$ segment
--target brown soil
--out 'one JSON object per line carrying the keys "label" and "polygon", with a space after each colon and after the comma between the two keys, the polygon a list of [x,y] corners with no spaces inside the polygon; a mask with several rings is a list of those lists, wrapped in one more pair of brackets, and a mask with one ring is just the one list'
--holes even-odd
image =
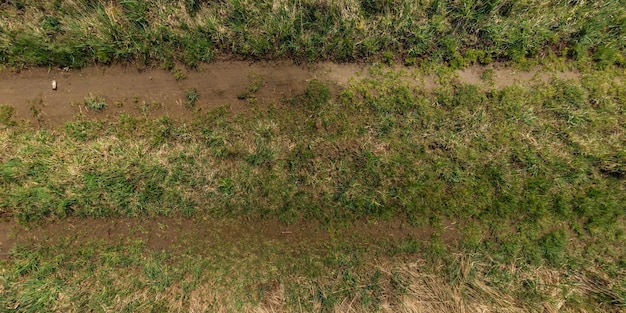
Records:
{"label": "brown soil", "polygon": [[[287,62],[267,63],[226,62],[207,64],[193,71],[186,71],[186,78],[177,81],[172,72],[159,69],[139,69],[120,66],[92,67],[79,70],[72,70],[36,68],[23,70],[19,72],[6,72],[0,75],[0,103],[16,107],[16,120],[24,119],[34,123],[43,122],[44,126],[59,126],[75,118],[76,114],[83,114],[88,117],[98,118],[115,117],[122,111],[137,115],[145,114],[151,117],[168,116],[175,119],[187,119],[193,116],[193,111],[185,107],[185,92],[191,88],[196,88],[200,96],[193,110],[203,109],[226,105],[236,112],[249,107],[249,101],[245,99],[237,99],[239,95],[247,93],[254,78],[261,77],[262,85],[255,95],[257,104],[277,102],[283,98],[304,90],[308,80],[315,77],[311,70]],[[101,112],[91,111],[84,106],[84,99],[90,95],[105,97],[107,108]],[[38,119],[33,115],[33,107],[41,112]],[[54,79],[57,83],[57,90],[53,90],[51,84]]]}
{"label": "brown soil", "polygon": [[254,239],[294,244],[321,244],[333,240],[360,242],[365,245],[371,244],[384,240],[400,240],[410,238],[426,242],[430,240],[434,234],[439,234],[444,242],[455,245],[460,237],[460,233],[454,222],[445,222],[442,229],[438,230],[430,226],[414,227],[399,218],[387,221],[358,222],[333,228],[324,228],[316,222],[300,221],[291,225],[287,225],[277,220],[221,219],[200,218],[192,219],[177,217],[133,218],[120,217],[101,219],[72,217],[60,220],[55,219],[25,226],[12,221],[0,221],[0,259],[10,259],[10,250],[17,244],[50,245],[61,242],[76,246],[91,242],[101,242],[109,244],[120,244],[126,242],[140,240],[149,248],[157,251],[166,250],[172,252],[185,250],[190,242],[207,244],[215,241],[242,242]]}
{"label": "brown soil", "polygon": [[[554,77],[565,80],[580,80],[580,73],[572,70],[556,72],[552,72],[542,71],[537,68],[527,71],[499,65],[486,66],[471,66],[458,71],[457,74],[460,80],[465,83],[478,85],[485,84],[490,84],[489,80],[482,78],[485,76],[491,76],[494,87],[501,88],[513,85],[526,85],[534,83],[547,83]],[[486,71],[490,71],[492,75],[484,75]]]}
{"label": "brown soil", "polygon": [[[239,61],[227,61],[201,65],[198,69],[185,71],[186,78],[177,81],[172,71],[120,66],[97,66],[76,70],[40,68],[25,69],[20,71],[5,71],[0,74],[0,104],[10,105],[16,108],[15,116],[16,120],[26,120],[35,125],[51,128],[60,127],[80,114],[90,118],[104,119],[115,118],[122,112],[154,118],[165,116],[178,120],[191,120],[195,110],[206,110],[220,106],[228,106],[232,112],[241,112],[255,104],[279,103],[283,99],[302,92],[310,80],[318,79],[339,87],[345,87],[353,80],[371,77],[367,66],[359,64],[322,63],[311,65],[297,65],[289,61],[251,63]],[[525,84],[546,82],[554,76],[566,79],[578,79],[580,75],[573,71],[550,73],[536,70],[522,71],[498,65],[486,67],[474,66],[456,72],[460,82],[489,86],[481,77],[486,70],[492,70],[493,85],[499,88],[515,84]],[[407,72],[403,81],[431,90],[437,87],[434,77],[417,74],[412,76],[413,69],[402,67],[393,68]],[[84,99],[90,95],[105,97],[107,108],[101,112],[86,109]],[[185,92],[191,88],[196,88],[200,96],[193,110],[185,107]],[[243,97],[257,81],[262,84],[252,97]],[[52,90],[51,84],[54,79],[57,83],[57,90]]]}
{"label": "brown soil", "polygon": [[18,226],[17,223],[12,222],[0,221],[0,260],[9,258],[9,252],[15,243],[15,238],[12,234],[15,228]]}

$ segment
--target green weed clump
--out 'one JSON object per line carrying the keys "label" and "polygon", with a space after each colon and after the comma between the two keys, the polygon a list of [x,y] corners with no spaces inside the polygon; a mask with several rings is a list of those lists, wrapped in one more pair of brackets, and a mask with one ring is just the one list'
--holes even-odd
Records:
{"label": "green weed clump", "polygon": [[303,95],[297,96],[290,100],[291,103],[296,106],[300,106],[308,110],[318,111],[331,100],[329,87],[325,84],[317,80],[312,80],[307,87]]}
{"label": "green weed clump", "polygon": [[594,2],[531,1],[519,2],[503,0],[480,1],[432,0],[419,2],[406,0],[318,1],[309,0],[275,3],[271,1],[232,0],[215,2],[199,1],[176,1],[164,3],[156,1],[126,1],[116,2],[96,0],[79,4],[66,0],[44,3],[32,0],[2,2],[0,18],[0,63],[18,67],[31,65],[80,67],[92,63],[131,62],[158,64],[170,69],[177,61],[194,68],[200,62],[209,62],[220,52],[252,59],[290,58],[309,61],[326,60],[348,61],[362,59],[377,59],[389,64],[395,59],[402,59],[409,65],[422,60],[447,63],[455,67],[476,63],[485,64],[502,60],[531,64],[541,59],[567,58],[595,64],[600,68],[615,65],[624,66],[625,56],[623,17],[626,10],[620,1],[610,1],[600,7]]}
{"label": "green weed clump", "polygon": [[173,75],[176,81],[180,81],[186,79],[187,77],[187,75],[184,70],[180,68],[175,68],[173,72]]}
{"label": "green weed clump", "polygon": [[185,106],[188,108],[193,108],[195,105],[200,96],[196,88],[190,88],[185,91]]}
{"label": "green weed clump", "polygon": [[9,126],[11,126],[15,124],[15,123],[12,119],[15,108],[11,106],[7,105],[0,105],[0,125]]}
{"label": "green weed clump", "polygon": [[83,102],[86,107],[91,110],[97,111],[101,111],[102,110],[106,107],[106,103],[104,97],[91,94],[90,94],[84,98]]}
{"label": "green weed clump", "polygon": [[257,104],[257,97],[256,95],[263,85],[263,78],[261,75],[254,73],[249,73],[248,75],[249,85],[247,89],[237,94],[237,98],[241,100],[247,100],[249,104]]}

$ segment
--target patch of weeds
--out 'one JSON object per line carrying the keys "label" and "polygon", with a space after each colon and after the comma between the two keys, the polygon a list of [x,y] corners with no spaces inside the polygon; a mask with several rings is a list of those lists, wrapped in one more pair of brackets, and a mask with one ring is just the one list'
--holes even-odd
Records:
{"label": "patch of weeds", "polygon": [[195,16],[198,11],[200,10],[201,6],[205,1],[199,0],[185,0],[184,3],[185,3],[185,7],[187,11],[190,16]]}
{"label": "patch of weeds", "polygon": [[317,80],[312,80],[307,87],[303,95],[295,96],[290,102],[294,105],[302,106],[309,110],[319,110],[326,104],[330,101],[330,90],[328,86],[321,82]]}
{"label": "patch of weeds", "polygon": [[77,121],[69,122],[65,124],[65,132],[69,138],[82,141],[94,139],[98,136],[102,129],[103,124],[101,122],[82,120]]}
{"label": "patch of weeds", "polygon": [[12,119],[15,108],[11,106],[7,105],[0,105],[0,125],[11,126],[13,126],[15,123]]}
{"label": "patch of weeds", "polygon": [[248,104],[252,105],[256,105],[258,100],[256,95],[254,94],[249,94],[247,98]]}
{"label": "patch of weeds", "polygon": [[618,49],[604,45],[598,47],[593,55],[593,59],[596,63],[598,68],[603,69],[607,68],[610,65],[616,64],[621,65],[625,64],[625,59]]}
{"label": "patch of weeds", "polygon": [[476,105],[483,104],[487,99],[484,91],[479,88],[478,86],[469,84],[464,84],[455,88],[455,93],[454,97],[452,101],[453,106],[457,107],[460,106],[471,107]]}
{"label": "patch of weeds", "polygon": [[168,56],[163,59],[165,60],[161,60],[161,64],[160,65],[161,69],[168,71],[171,71],[175,66],[173,59],[173,56]]}
{"label": "patch of weeds", "polygon": [[183,69],[179,68],[175,68],[173,74],[176,81],[180,81],[183,80],[187,78],[187,74],[186,73]]}
{"label": "patch of weeds", "polygon": [[102,110],[106,107],[106,103],[104,97],[100,96],[94,95],[90,93],[89,95],[84,98],[83,102],[86,107],[91,110],[97,111],[101,111]]}
{"label": "patch of weeds", "polygon": [[237,94],[237,98],[240,100],[245,100],[247,99],[249,94],[247,93],[249,92],[245,91]]}
{"label": "patch of weeds", "polygon": [[29,108],[33,117],[37,122],[40,127],[43,123],[43,116],[42,109],[34,105],[31,105],[30,108]]}
{"label": "patch of weeds", "polygon": [[249,85],[248,89],[237,94],[237,98],[240,100],[248,100],[249,104],[256,104],[257,100],[256,93],[259,91],[263,84],[263,77],[258,74],[254,73],[250,73],[248,76],[249,81]]}
{"label": "patch of weeds", "polygon": [[552,83],[548,92],[553,92],[552,97],[547,99],[544,103],[544,105],[548,110],[571,126],[585,123],[589,121],[589,111],[588,95],[586,90],[573,82],[556,79]]}
{"label": "patch of weeds", "polygon": [[393,52],[387,51],[383,53],[382,57],[383,63],[384,63],[389,66],[392,66],[395,56]]}
{"label": "patch of weeds", "polygon": [[149,108],[149,104],[145,101],[143,101],[143,103],[139,106],[139,110],[143,115],[147,114]]}
{"label": "patch of weeds", "polygon": [[481,80],[486,83],[489,84],[493,84],[494,82],[494,73],[493,69],[487,69],[483,71],[481,75]]}
{"label": "patch of weeds", "polygon": [[423,243],[416,239],[409,237],[411,238],[402,239],[392,243],[392,244],[388,245],[388,249],[387,253],[391,255],[408,254],[414,254],[422,251]]}
{"label": "patch of weeds", "polygon": [[126,138],[134,136],[138,136],[137,129],[139,126],[140,122],[138,118],[130,115],[127,113],[122,113],[119,117],[117,122],[115,126],[115,133],[118,137],[122,138]]}
{"label": "patch of weeds", "polygon": [[151,127],[150,128],[152,136],[152,145],[155,146],[161,145],[169,141],[174,136],[175,130],[174,124],[171,119],[167,117],[163,117],[151,123]]}
{"label": "patch of weeds", "polygon": [[433,234],[430,241],[429,242],[427,247],[425,249],[426,254],[427,252],[427,257],[433,259],[437,259],[443,257],[446,253],[448,248],[445,243],[441,238],[441,236],[437,234]]}
{"label": "patch of weeds", "polygon": [[570,108],[574,109],[585,108],[587,105],[587,93],[585,89],[574,83],[570,81],[555,79],[550,86],[554,88],[554,94],[552,98],[554,102],[555,106],[561,105]]}
{"label": "patch of weeds", "polygon": [[149,10],[148,9],[149,3],[145,1],[129,0],[123,0],[119,2],[123,9],[122,12],[127,21],[131,23],[135,27],[138,29],[145,29],[149,27],[150,23],[148,14]]}
{"label": "patch of weeds", "polygon": [[30,103],[34,105],[38,105],[44,107],[47,105],[44,102],[42,97],[36,97],[36,98],[29,100],[29,104]]}
{"label": "patch of weeds", "polygon": [[263,79],[261,75],[253,73],[252,73],[248,75],[248,76],[250,83],[249,88],[249,92],[253,94],[257,93],[262,86],[263,84]]}
{"label": "patch of weeds", "polygon": [[271,144],[271,141],[261,137],[256,137],[254,144],[254,152],[249,154],[246,159],[251,165],[258,166],[271,166],[275,160],[277,152]]}
{"label": "patch of weeds", "polygon": [[200,96],[196,88],[194,87],[190,88],[185,91],[185,105],[187,108],[191,108],[195,107],[196,103]]}
{"label": "patch of weeds", "polygon": [[415,57],[406,57],[404,61],[404,65],[407,66],[415,66],[417,63],[417,58]]}
{"label": "patch of weeds", "polygon": [[54,16],[49,15],[45,15],[41,24],[42,27],[48,36],[52,36],[61,30],[61,24],[58,18]]}
{"label": "patch of weeds", "polygon": [[144,266],[144,273],[148,279],[150,283],[151,287],[161,292],[171,283],[171,279],[168,274],[169,270],[168,266],[161,263],[158,256],[152,260]]}
{"label": "patch of weeds", "polygon": [[150,103],[143,101],[143,103],[139,106],[139,110],[145,115],[146,114],[151,110],[157,110],[161,108],[162,108],[162,104],[159,102],[154,101]]}
{"label": "patch of weeds", "polygon": [[462,229],[463,234],[463,238],[461,242],[462,246],[466,249],[478,250],[481,247],[484,236],[480,227],[477,223],[471,223]]}
{"label": "patch of weeds", "polygon": [[508,119],[515,120],[520,119],[525,122],[531,122],[532,120],[531,114],[528,110],[533,108],[528,108],[525,103],[528,99],[527,90],[518,86],[508,86],[497,92],[495,104],[497,106],[498,112],[503,113]]}

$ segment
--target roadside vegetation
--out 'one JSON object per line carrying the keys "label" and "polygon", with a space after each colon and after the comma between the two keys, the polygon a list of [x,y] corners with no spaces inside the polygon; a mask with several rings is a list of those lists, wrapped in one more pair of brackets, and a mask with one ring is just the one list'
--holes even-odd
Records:
{"label": "roadside vegetation", "polygon": [[[79,103],[81,115],[63,125],[46,125],[43,100],[30,104],[34,124],[14,118],[15,108],[0,101],[0,223],[21,225],[22,235],[10,234],[13,250],[0,256],[0,312],[93,311],[138,312],[333,312],[623,312],[626,308],[626,11],[626,1],[402,0],[221,0],[209,1],[1,0],[0,5],[0,67],[15,70],[36,66],[71,68],[122,63],[137,67],[158,66],[172,72],[177,84],[184,84],[197,65],[221,59],[368,62],[368,73],[342,87],[312,79],[302,93],[267,104],[258,92],[269,85],[259,73],[248,74],[249,86],[232,98],[246,101],[246,111],[233,113],[228,104],[206,111],[201,104],[212,96],[195,87],[185,88],[180,103],[134,101],[143,114],[111,113],[125,105],[100,92],[87,94]],[[456,68],[496,63],[517,68],[547,67],[577,68],[575,77],[499,87],[493,69],[484,68],[479,82],[463,82],[454,75]],[[192,119],[148,118],[149,109],[179,105]],[[268,225],[314,229],[312,236],[292,237],[290,231],[271,236],[259,229]],[[112,221],[128,225],[121,234],[101,233],[80,224]],[[435,87],[415,82],[424,71],[436,78]],[[411,66],[419,75],[402,72],[397,65]],[[389,234],[375,225],[390,225]],[[169,243],[155,246],[154,237]]]}
{"label": "roadside vegetation", "polygon": [[173,68],[176,61],[192,67],[221,55],[252,59],[290,58],[307,61],[331,60],[340,61],[359,61],[375,59],[391,62],[395,59],[410,66],[424,60],[459,67],[474,63],[487,64],[496,61],[511,61],[522,64],[558,58],[565,58],[602,68],[613,64],[624,65],[626,48],[626,5],[623,0],[607,1],[482,0],[478,1],[436,0],[418,1],[396,0],[307,0],[297,1],[275,0],[271,1],[233,0],[210,1],[66,0],[48,1],[10,0],[0,2],[0,63],[14,67],[38,65],[45,66],[81,67],[92,63],[136,62]]}
{"label": "roadside vegetation", "polygon": [[[309,245],[250,239],[186,242],[173,252],[151,250],[141,241],[75,243],[70,237],[50,245],[22,244],[13,250],[10,261],[2,261],[3,307],[57,310],[69,307],[85,310],[105,305],[115,310],[166,311],[201,307],[207,310],[311,311],[348,310],[469,310],[484,308],[518,311],[622,311],[626,302],[626,250],[624,246],[626,187],[626,92],[619,71],[590,71],[578,80],[554,80],[529,86],[491,87],[487,84],[465,84],[442,70],[436,90],[406,83],[405,74],[376,66],[370,68],[370,77],[354,81],[347,87],[334,92],[323,82],[312,80],[304,93],[278,103],[252,107],[251,113],[233,114],[226,107],[198,113],[192,122],[143,118],[123,114],[113,123],[79,117],[61,129],[35,130],[11,118],[11,108],[3,105],[0,136],[0,213],[28,224],[70,217],[159,217],[203,219],[208,223],[226,223],[233,219],[277,219],[286,225],[312,220],[336,235],[326,243]],[[356,221],[383,221],[397,219],[434,230],[428,238],[358,238],[343,233]],[[458,236],[446,237],[448,225],[458,228]],[[434,299],[426,308],[423,299]]]}

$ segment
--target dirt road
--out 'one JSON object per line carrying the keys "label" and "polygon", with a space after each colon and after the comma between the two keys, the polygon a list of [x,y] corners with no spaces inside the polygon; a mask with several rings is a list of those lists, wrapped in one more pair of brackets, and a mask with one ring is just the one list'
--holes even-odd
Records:
{"label": "dirt road", "polygon": [[[298,65],[288,61],[251,63],[247,62],[229,61],[201,65],[197,70],[166,71],[161,69],[129,67],[120,65],[110,66],[97,66],[80,69],[39,68],[25,69],[18,72],[9,70],[0,73],[0,103],[15,107],[15,118],[27,120],[36,125],[47,127],[59,127],[79,114],[92,118],[116,117],[122,112],[147,115],[151,117],[169,116],[174,119],[190,119],[193,115],[192,111],[185,109],[186,91],[195,88],[198,92],[199,98],[194,109],[205,110],[219,106],[229,106],[234,113],[250,108],[250,103],[265,104],[278,104],[281,100],[303,91],[310,80],[318,79],[337,86],[345,86],[352,79],[369,76],[366,65],[326,63]],[[457,79],[463,83],[484,84],[483,73],[488,70],[495,87],[549,80],[553,75],[565,79],[577,79],[579,75],[575,71],[552,73],[536,71],[521,71],[497,65],[489,67],[470,67],[456,72]],[[437,88],[435,76],[415,74],[416,69],[397,66],[386,70],[405,71],[404,79],[429,89]],[[101,112],[88,111],[84,105],[84,99],[90,95],[104,98],[108,107]],[[252,87],[257,87],[252,99],[245,97]],[[52,89],[52,81],[57,81],[57,90]]]}

